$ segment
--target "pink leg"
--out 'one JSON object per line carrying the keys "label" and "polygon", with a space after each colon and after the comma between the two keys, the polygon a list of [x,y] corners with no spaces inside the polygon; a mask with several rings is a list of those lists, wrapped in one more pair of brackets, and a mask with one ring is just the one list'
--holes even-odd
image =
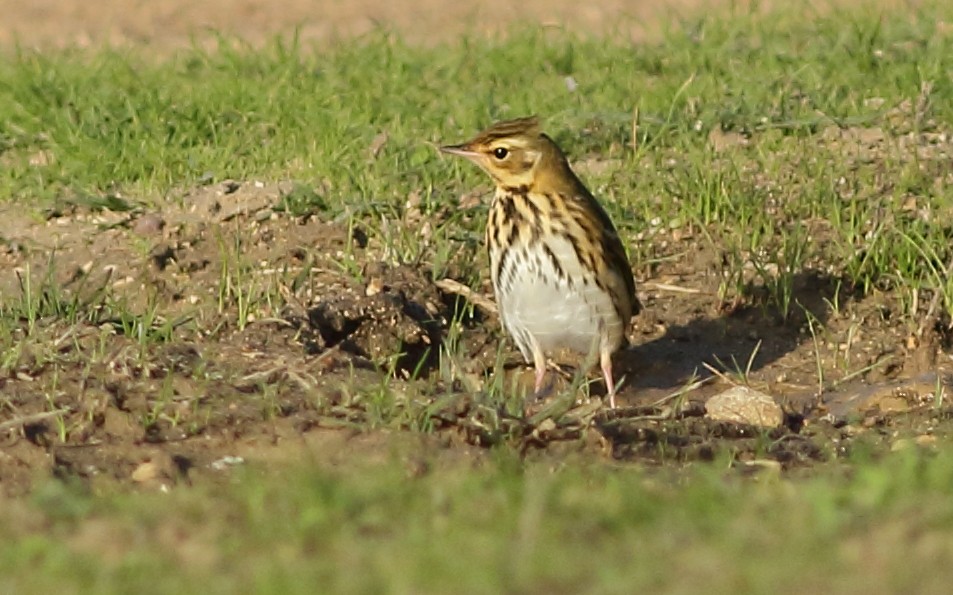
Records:
{"label": "pink leg", "polygon": [[611,353],[607,350],[602,350],[601,355],[601,367],[603,374],[610,406],[611,410],[616,408],[616,402],[615,398],[616,394],[616,389],[612,374],[612,370]]}
{"label": "pink leg", "polygon": [[533,353],[535,372],[535,379],[534,390],[535,396],[539,397],[542,390],[546,371],[546,363],[545,356],[539,348],[535,348]]}

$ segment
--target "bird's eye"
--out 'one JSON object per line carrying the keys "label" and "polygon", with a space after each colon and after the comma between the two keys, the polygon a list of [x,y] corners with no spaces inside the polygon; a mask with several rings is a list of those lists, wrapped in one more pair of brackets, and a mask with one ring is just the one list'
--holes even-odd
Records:
{"label": "bird's eye", "polygon": [[509,152],[506,148],[502,147],[497,147],[499,148],[494,149],[493,153],[496,159],[501,160],[505,159]]}

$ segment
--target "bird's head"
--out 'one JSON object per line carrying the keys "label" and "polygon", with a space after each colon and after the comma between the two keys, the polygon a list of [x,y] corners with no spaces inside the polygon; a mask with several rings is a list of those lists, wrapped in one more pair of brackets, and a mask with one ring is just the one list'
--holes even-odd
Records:
{"label": "bird's head", "polygon": [[539,183],[550,168],[561,171],[565,164],[565,157],[552,140],[540,131],[538,119],[534,116],[498,122],[476,135],[473,139],[461,144],[440,147],[443,152],[464,157],[474,162],[490,175],[499,186],[531,188]]}

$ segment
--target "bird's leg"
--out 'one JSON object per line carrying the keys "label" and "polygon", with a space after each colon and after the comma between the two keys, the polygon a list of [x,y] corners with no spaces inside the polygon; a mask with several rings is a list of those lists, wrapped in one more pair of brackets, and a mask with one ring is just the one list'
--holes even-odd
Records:
{"label": "bird's leg", "polygon": [[616,402],[615,398],[616,394],[616,389],[612,374],[612,370],[611,351],[602,348],[601,353],[600,361],[610,405],[611,410],[616,408]]}
{"label": "bird's leg", "polygon": [[545,356],[541,349],[534,346],[533,352],[533,356],[535,372],[534,393],[534,398],[539,399],[545,396],[543,389],[546,371],[546,361]]}

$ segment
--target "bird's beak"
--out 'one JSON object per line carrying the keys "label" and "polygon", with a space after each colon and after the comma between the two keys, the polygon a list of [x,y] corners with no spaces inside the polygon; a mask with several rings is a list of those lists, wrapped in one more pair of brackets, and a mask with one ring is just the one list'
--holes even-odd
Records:
{"label": "bird's beak", "polygon": [[458,145],[441,146],[439,151],[450,154],[465,157],[472,160],[478,158],[479,153],[475,151],[467,144],[462,144]]}

